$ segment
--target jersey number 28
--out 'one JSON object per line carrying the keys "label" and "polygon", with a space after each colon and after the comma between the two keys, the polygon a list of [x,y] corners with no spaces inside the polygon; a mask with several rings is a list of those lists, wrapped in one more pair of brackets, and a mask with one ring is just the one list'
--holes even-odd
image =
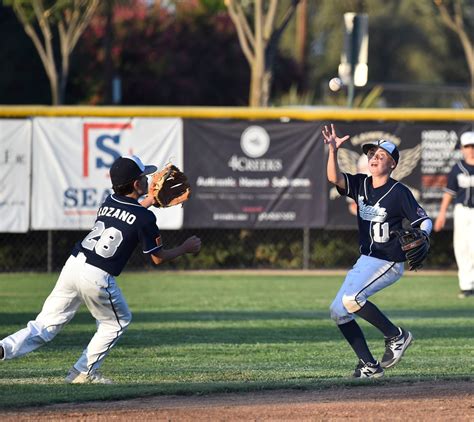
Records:
{"label": "jersey number 28", "polygon": [[116,251],[123,239],[122,232],[113,227],[105,228],[103,221],[97,221],[91,232],[86,237],[81,244],[84,248],[91,251],[95,250],[95,253],[105,258],[109,258],[114,255]]}

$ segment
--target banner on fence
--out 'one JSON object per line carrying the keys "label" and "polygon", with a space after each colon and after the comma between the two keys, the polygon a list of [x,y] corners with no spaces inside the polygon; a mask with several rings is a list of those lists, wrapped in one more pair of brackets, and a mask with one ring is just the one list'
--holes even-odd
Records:
{"label": "banner on fence", "polygon": [[[447,177],[454,163],[462,157],[459,147],[459,138],[462,133],[472,129],[472,123],[457,123],[445,122],[424,124],[418,123],[382,122],[337,123],[338,136],[348,134],[352,136],[338,152],[338,160],[341,171],[351,173],[368,173],[367,160],[361,149],[362,144],[376,141],[380,139],[386,139],[396,144],[400,152],[400,162],[391,176],[409,187],[417,199],[432,219],[436,218]],[[355,229],[357,225],[355,202],[349,198],[340,196],[335,188],[331,186],[328,192],[328,228]],[[447,227],[452,227],[452,210],[449,211]]]}
{"label": "banner on fence", "polygon": [[0,120],[0,232],[24,233],[28,231],[29,227],[30,191],[31,155],[30,151],[31,145],[31,120]]}
{"label": "banner on fence", "polygon": [[[108,194],[112,193],[109,172],[110,166],[116,158],[122,155],[138,155],[145,164],[154,164],[161,167],[171,160],[176,166],[183,167],[182,126],[181,119],[152,118],[115,119],[91,118],[34,118],[33,123],[33,150],[32,215],[32,228],[36,230],[86,230],[91,228],[95,220],[97,209]],[[159,227],[163,229],[179,229],[184,221],[182,208],[174,207],[163,210],[152,208],[156,214]]]}
{"label": "banner on fence", "polygon": [[321,124],[313,122],[184,120],[184,162],[193,190],[192,199],[185,205],[184,226],[196,228],[287,228],[322,227],[326,223],[327,189],[324,144],[320,138]]}

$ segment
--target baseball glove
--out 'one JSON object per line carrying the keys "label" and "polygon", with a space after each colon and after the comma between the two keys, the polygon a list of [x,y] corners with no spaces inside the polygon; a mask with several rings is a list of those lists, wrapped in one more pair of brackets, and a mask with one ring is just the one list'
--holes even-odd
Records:
{"label": "baseball glove", "polygon": [[428,235],[423,231],[417,228],[413,229],[399,230],[394,233],[398,238],[402,249],[405,253],[408,265],[409,271],[421,269],[426,258],[429,250],[430,244]]}
{"label": "baseball glove", "polygon": [[171,164],[169,164],[160,171],[154,174],[149,187],[149,193],[154,199],[154,206],[161,208],[169,207],[180,204],[189,199],[191,192],[191,187],[185,174],[175,166]]}

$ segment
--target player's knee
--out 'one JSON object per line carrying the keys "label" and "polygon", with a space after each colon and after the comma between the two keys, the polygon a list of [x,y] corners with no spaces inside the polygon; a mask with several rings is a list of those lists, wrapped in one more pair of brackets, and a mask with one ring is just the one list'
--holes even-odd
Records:
{"label": "player's knee", "polygon": [[332,320],[339,324],[341,320],[342,319],[347,316],[347,312],[343,305],[341,301],[337,300],[334,300],[330,306],[330,316]]}
{"label": "player's knee", "polygon": [[30,321],[27,326],[28,330],[30,331],[30,335],[33,339],[35,336],[38,341],[46,343],[51,341],[58,334],[61,329],[63,325],[62,324],[46,326],[39,320]]}
{"label": "player's knee", "polygon": [[342,299],[342,302],[346,310],[350,313],[354,313],[360,310],[360,308],[364,305],[358,300],[357,296],[351,295],[344,295]]}
{"label": "player's knee", "polygon": [[62,324],[61,326],[57,326],[47,327],[43,332],[43,339],[47,342],[49,342],[54,339],[61,329],[62,328]]}
{"label": "player's knee", "polygon": [[123,315],[121,319],[120,317],[120,323],[122,327],[122,329],[126,329],[131,322],[132,320],[132,313],[129,311]]}

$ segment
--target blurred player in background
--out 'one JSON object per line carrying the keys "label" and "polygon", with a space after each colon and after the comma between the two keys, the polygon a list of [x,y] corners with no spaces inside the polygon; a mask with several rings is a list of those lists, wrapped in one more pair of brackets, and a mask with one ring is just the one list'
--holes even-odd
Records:
{"label": "blurred player in background", "polygon": [[[136,247],[140,245],[143,253],[149,255],[153,263],[157,265],[188,253],[194,254],[200,251],[201,240],[194,236],[187,239],[178,247],[170,249],[164,249],[155,216],[148,208],[154,204],[156,200],[148,187],[147,175],[157,171],[156,166],[145,166],[137,156],[125,156],[117,159],[111,167],[110,174],[114,194],[108,196],[99,209],[94,227],[86,237],[77,243],[64,266],[53,290],[48,297],[36,319],[28,323],[27,327],[7,337],[0,341],[0,360],[16,358],[35,350],[53,339],[59,332],[73,317],[83,302],[97,322],[97,331],[78,360],[70,370],[65,380],[69,383],[79,384],[92,383],[109,384],[113,382],[102,376],[98,371],[105,358],[124,332],[131,321],[132,316],[125,299],[115,279],[122,271]],[[139,203],[138,199],[149,192],[149,195]]]}
{"label": "blurred player in background", "polygon": [[[410,332],[393,324],[368,298],[383,289],[395,283],[403,274],[406,257],[397,238],[390,234],[401,229],[404,217],[408,220],[412,227],[419,227],[428,238],[433,224],[406,186],[390,177],[393,170],[397,167],[399,159],[399,151],[393,143],[381,139],[375,144],[363,144],[363,152],[367,154],[370,175],[342,173],[339,169],[337,155],[338,150],[350,136],[338,137],[333,124],[329,130],[326,125],[321,132],[329,149],[327,168],[328,180],[336,186],[340,194],[349,196],[356,201],[361,255],[347,275],[330,308],[331,314],[341,332],[356,354],[359,361],[353,374],[354,378],[376,378],[384,376],[384,369],[392,367],[398,363],[413,338]],[[385,338],[385,352],[380,362],[374,358],[366,342],[364,335],[354,316],[359,316],[381,331]]]}
{"label": "blurred player in background", "polygon": [[438,232],[444,228],[446,221],[446,216],[449,205],[454,201],[453,223],[454,222],[453,244],[455,256],[458,268],[458,275],[460,291],[458,297],[463,298],[474,296],[474,131],[470,131],[462,134],[460,138],[461,148],[463,159],[455,164],[449,174],[446,188],[442,198],[439,213],[434,225],[434,230]]}

